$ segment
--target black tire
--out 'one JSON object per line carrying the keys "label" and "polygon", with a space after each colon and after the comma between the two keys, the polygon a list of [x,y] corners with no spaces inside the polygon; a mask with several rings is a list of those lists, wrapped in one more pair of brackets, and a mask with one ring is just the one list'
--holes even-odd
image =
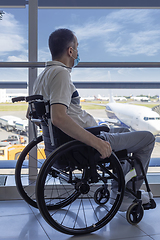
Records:
{"label": "black tire", "polygon": [[[40,211],[45,220],[54,228],[63,233],[73,235],[85,234],[96,231],[106,225],[116,214],[122,202],[124,191],[124,178],[121,166],[116,156],[112,154],[110,158],[106,160],[105,167],[103,163],[97,164],[98,179],[99,183],[92,183],[91,177],[86,178],[83,176],[90,176],[86,172],[86,168],[84,167],[73,168],[60,170],[54,167],[56,162],[63,156],[66,156],[74,150],[78,148],[81,152],[81,147],[87,151],[88,146],[75,140],[75,141],[70,142],[63,145],[57,149],[48,157],[40,170],[37,180],[36,189],[36,193],[37,203]],[[111,184],[111,179],[114,179],[117,183],[117,194],[114,200],[112,198],[112,204],[108,201],[106,205],[97,205],[94,200],[94,193],[97,188],[107,182],[107,186]],[[71,159],[70,166],[73,163]]]}
{"label": "black tire", "polygon": [[[16,165],[15,174],[15,179],[17,188],[20,194],[25,201],[32,206],[36,208],[37,208],[37,204],[35,194],[35,188],[39,169],[42,165],[46,158],[44,151],[43,142],[42,136],[39,136],[36,140],[32,140],[25,148],[21,153],[19,157]],[[31,167],[32,170],[35,169],[35,174],[29,174],[29,155],[32,160],[32,162],[34,166]],[[37,152],[38,155],[38,152],[41,159],[36,160],[38,159],[34,157],[33,156],[32,150],[33,152],[35,148]]]}
{"label": "black tire", "polygon": [[127,220],[131,225],[135,225],[139,223],[142,219],[144,214],[144,210],[143,206],[138,203],[133,203],[128,209],[126,215]]}
{"label": "black tire", "polygon": [[103,186],[99,188],[95,191],[94,195],[94,199],[97,204],[100,205],[106,204],[109,200],[110,196],[110,193],[108,189],[104,189],[106,188]]}

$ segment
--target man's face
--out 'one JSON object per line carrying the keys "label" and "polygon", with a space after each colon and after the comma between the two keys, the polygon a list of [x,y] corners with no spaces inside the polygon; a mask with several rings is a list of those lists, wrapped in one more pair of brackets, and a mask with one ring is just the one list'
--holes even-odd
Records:
{"label": "man's face", "polygon": [[74,42],[70,48],[69,53],[69,54],[71,58],[71,67],[75,66],[74,65],[74,61],[77,57],[78,51],[78,41],[75,35],[74,38]]}
{"label": "man's face", "polygon": [[78,41],[76,36],[74,36],[75,40],[75,44],[74,49],[75,51],[73,53],[73,57],[76,58],[77,58],[78,48]]}

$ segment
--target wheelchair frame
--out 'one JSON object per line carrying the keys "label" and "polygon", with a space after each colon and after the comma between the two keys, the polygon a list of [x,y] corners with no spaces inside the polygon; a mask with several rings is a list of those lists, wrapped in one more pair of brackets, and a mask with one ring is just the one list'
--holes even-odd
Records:
{"label": "wheelchair frame", "polygon": [[[125,158],[122,153],[116,155],[112,153],[111,157],[104,161],[102,161],[92,148],[84,144],[72,139],[58,129],[52,126],[50,116],[50,110],[48,102],[44,102],[42,95],[34,95],[27,97],[20,97],[12,99],[13,102],[20,101],[25,101],[29,103],[30,109],[30,114],[35,138],[28,144],[21,154],[17,162],[15,175],[17,188],[24,200],[34,207],[38,207],[43,217],[51,226],[64,233],[74,235],[88,233],[95,231],[107,224],[114,216],[117,212],[123,199],[125,185],[123,173],[118,157],[120,156],[120,160],[127,160],[134,169],[134,159],[125,155]],[[55,138],[56,140],[56,150],[51,153],[44,163],[42,160],[39,174],[34,177],[34,181],[31,181],[32,190],[34,193],[36,185],[36,200],[35,198],[35,194],[31,192],[27,192],[23,185],[21,177],[23,174],[21,172],[23,164],[30,151],[43,140],[41,136],[37,138],[35,124],[38,123],[46,122],[49,128],[50,137],[52,144],[55,144]],[[140,166],[143,175],[132,178],[133,190],[125,188],[129,192],[137,199],[134,202],[129,208],[126,215],[128,222],[133,225],[141,221],[144,210],[157,207],[150,193],[150,188],[142,165],[140,161],[136,159]],[[83,217],[83,221],[86,222],[86,216],[84,208],[82,210],[82,203],[84,198],[86,203],[88,194],[90,194],[88,198],[91,203],[94,198],[94,204],[92,203],[92,212],[95,212],[96,207],[93,207],[96,204],[105,211],[105,215],[100,218],[95,214],[98,221],[91,223],[78,227],[76,221],[72,227],[65,222],[67,217],[67,208],[71,209],[74,204],[81,201],[81,205],[79,205],[79,211]],[[142,204],[140,191],[135,192],[135,182],[140,179],[144,179],[150,199],[150,203],[143,206]],[[87,163],[83,166],[79,163],[77,163],[77,157],[72,156],[74,151],[77,151],[77,148],[85,148],[85,152],[89,152]],[[118,188],[117,195],[112,206],[109,202],[111,189],[108,183],[111,179],[118,182]],[[68,166],[64,168],[56,168],[56,161],[64,158],[63,153],[67,156],[69,155]],[[87,129],[95,135],[99,135],[101,131],[105,131],[109,129],[104,126],[99,126],[99,127]],[[61,189],[57,191],[62,191],[61,195],[58,193],[57,197],[53,197],[53,191],[56,192],[57,184],[53,183],[53,180],[59,183],[58,187],[62,187],[60,183],[66,182],[66,185],[63,190]],[[65,190],[67,184],[72,188],[71,193]],[[38,111],[35,102],[44,106]],[[61,141],[57,143],[58,136],[61,136]],[[94,190],[94,194],[89,193],[92,187]],[[58,219],[60,215],[64,215],[62,219]],[[51,185],[48,186],[48,181],[49,181]],[[49,190],[51,195],[47,194]],[[92,160],[94,163],[91,167]],[[90,185],[94,184],[94,188]],[[79,215],[75,217],[78,219]],[[79,170],[79,176],[77,173]],[[52,190],[50,188],[52,184]]]}

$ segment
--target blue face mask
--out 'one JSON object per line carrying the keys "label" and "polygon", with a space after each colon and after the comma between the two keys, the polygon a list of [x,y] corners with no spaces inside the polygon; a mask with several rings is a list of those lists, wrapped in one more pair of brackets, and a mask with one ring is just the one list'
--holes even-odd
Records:
{"label": "blue face mask", "polygon": [[77,52],[77,57],[78,58],[74,59],[74,66],[73,67],[77,66],[80,60],[79,54]]}
{"label": "blue face mask", "polygon": [[[71,57],[74,58],[74,63],[73,67],[77,66],[80,60],[79,53],[77,52],[77,58],[72,57],[74,56]],[[74,51],[78,51],[73,48],[72,49],[73,49]]]}

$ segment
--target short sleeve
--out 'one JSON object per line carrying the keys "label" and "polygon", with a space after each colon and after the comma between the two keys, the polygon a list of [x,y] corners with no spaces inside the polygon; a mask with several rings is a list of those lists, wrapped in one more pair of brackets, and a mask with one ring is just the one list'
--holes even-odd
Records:
{"label": "short sleeve", "polygon": [[67,108],[69,107],[71,100],[72,92],[71,87],[71,83],[70,74],[67,69],[63,69],[57,73],[56,76],[50,76],[49,88],[50,94],[50,102],[51,106],[53,104],[59,103],[64,105],[68,107]]}

